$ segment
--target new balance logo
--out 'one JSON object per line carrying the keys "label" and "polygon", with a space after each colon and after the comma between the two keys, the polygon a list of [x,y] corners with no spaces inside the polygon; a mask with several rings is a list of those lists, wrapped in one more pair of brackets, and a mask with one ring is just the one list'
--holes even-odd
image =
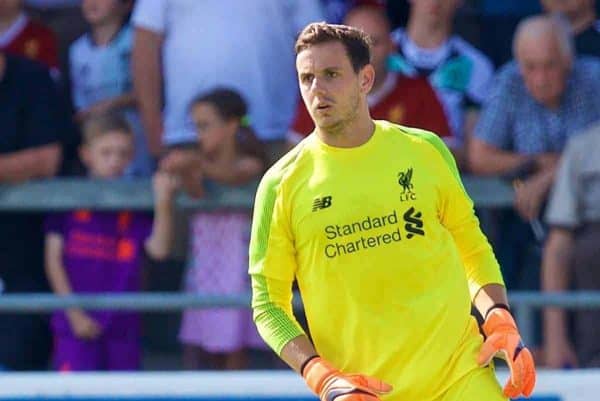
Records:
{"label": "new balance logo", "polygon": [[324,196],[326,197],[319,198],[315,198],[312,209],[313,212],[330,207],[332,204],[332,197],[330,196]]}

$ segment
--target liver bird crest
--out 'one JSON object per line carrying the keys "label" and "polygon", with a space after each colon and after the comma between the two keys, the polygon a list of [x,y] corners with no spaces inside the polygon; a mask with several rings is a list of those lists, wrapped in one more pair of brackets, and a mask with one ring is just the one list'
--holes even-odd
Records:
{"label": "liver bird crest", "polygon": [[411,192],[413,188],[413,184],[411,182],[413,173],[413,169],[412,167],[406,170],[406,172],[402,172],[398,173],[398,184],[402,185],[403,191],[402,193],[408,192],[406,191]]}

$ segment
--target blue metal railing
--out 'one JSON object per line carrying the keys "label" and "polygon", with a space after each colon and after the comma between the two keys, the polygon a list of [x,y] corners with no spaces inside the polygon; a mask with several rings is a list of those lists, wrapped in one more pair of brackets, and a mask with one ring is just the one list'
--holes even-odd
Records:
{"label": "blue metal railing", "polygon": [[[31,182],[15,186],[0,185],[0,211],[55,211],[82,208],[101,210],[152,210],[153,198],[150,180],[125,180],[101,181],[82,178],[71,178]],[[193,307],[249,307],[249,295],[231,296],[205,296],[180,293],[157,293],[151,293],[57,296],[50,294],[5,294],[0,297],[0,312],[45,312],[77,306],[87,309],[111,309],[151,311],[170,311]],[[556,306],[568,308],[600,308],[600,292],[584,292],[547,294],[536,292],[511,292],[510,297],[511,304],[517,313],[517,317],[524,339],[532,339],[534,330],[533,310],[547,306]],[[177,200],[178,207],[209,210],[219,207],[249,209],[253,205],[256,182],[243,187],[215,187],[207,198],[194,200],[182,195]],[[485,208],[506,207],[512,205],[513,191],[509,184],[497,178],[485,178],[465,176],[463,180],[467,190],[477,206]],[[299,297],[295,296],[295,307],[301,307]]]}
{"label": "blue metal railing", "polygon": [[[70,210],[78,208],[86,208],[100,210],[151,210],[153,206],[153,197],[150,179],[94,180],[83,178],[58,178],[44,181],[34,181],[14,186],[0,185],[0,211],[51,211]],[[177,201],[179,207],[189,208],[210,209],[221,207],[248,209],[252,207],[257,183],[253,183],[240,187],[215,186],[208,197],[196,201],[182,194]],[[466,188],[476,204],[481,207],[494,207],[511,206],[513,197],[513,190],[509,184],[497,178],[486,178],[466,176],[463,180]]]}
{"label": "blue metal railing", "polygon": [[[0,312],[26,313],[37,312],[50,312],[71,307],[79,307],[92,310],[97,309],[131,310],[161,312],[170,311],[176,311],[189,308],[233,307],[238,308],[250,308],[250,294],[224,296],[175,293],[141,292],[142,293],[101,294],[58,296],[46,293],[6,294],[0,296]],[[535,309],[550,306],[556,306],[574,309],[600,308],[600,292],[549,293],[527,292],[511,292],[510,297],[511,304],[516,313],[518,322],[523,338],[527,341],[533,339],[534,327],[534,322],[532,314]],[[295,293],[294,300],[294,306],[297,310],[303,308],[299,295]]]}

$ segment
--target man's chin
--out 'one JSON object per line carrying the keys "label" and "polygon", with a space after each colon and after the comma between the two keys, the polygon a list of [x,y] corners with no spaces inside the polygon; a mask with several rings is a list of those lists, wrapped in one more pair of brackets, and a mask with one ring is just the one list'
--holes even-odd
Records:
{"label": "man's chin", "polygon": [[554,97],[545,93],[543,94],[538,93],[531,96],[539,103],[543,105],[549,105],[553,103]]}
{"label": "man's chin", "polygon": [[324,119],[316,121],[315,125],[322,131],[327,132],[334,132],[339,129],[343,125],[343,121],[339,120]]}

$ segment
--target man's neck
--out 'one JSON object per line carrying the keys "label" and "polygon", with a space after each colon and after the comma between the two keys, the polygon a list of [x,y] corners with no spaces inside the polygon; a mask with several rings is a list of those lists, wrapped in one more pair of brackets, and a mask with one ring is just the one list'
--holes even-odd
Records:
{"label": "man's neck", "polygon": [[9,29],[17,20],[20,16],[21,12],[18,13],[11,16],[0,17],[0,33],[3,33]]}
{"label": "man's neck", "polygon": [[558,98],[556,99],[550,100],[546,102],[543,103],[543,106],[547,109],[553,112],[557,112],[560,108],[562,98]]}
{"label": "man's neck", "polygon": [[122,26],[122,22],[116,19],[115,20],[106,22],[93,28],[92,35],[95,43],[99,46],[104,46],[110,43]]}
{"label": "man's neck", "polygon": [[348,148],[358,147],[369,141],[375,130],[375,125],[368,112],[368,109],[365,108],[366,112],[364,112],[353,121],[336,132],[327,132],[317,127],[316,132],[317,136],[326,144],[333,147]]}
{"label": "man's neck", "polygon": [[596,20],[596,15],[593,11],[589,13],[583,14],[574,20],[570,21],[573,34],[577,35],[578,34],[584,31],[594,24]]}
{"label": "man's neck", "polygon": [[225,143],[218,149],[210,155],[208,155],[208,159],[213,162],[224,164],[228,164],[234,161],[237,155],[236,148],[236,136],[232,136],[226,139],[225,138]]}
{"label": "man's neck", "polygon": [[451,30],[451,23],[440,22],[439,24],[435,24],[427,25],[418,21],[414,18],[411,18],[408,23],[406,31],[409,37],[418,47],[428,49],[434,49],[439,47],[448,40]]}

